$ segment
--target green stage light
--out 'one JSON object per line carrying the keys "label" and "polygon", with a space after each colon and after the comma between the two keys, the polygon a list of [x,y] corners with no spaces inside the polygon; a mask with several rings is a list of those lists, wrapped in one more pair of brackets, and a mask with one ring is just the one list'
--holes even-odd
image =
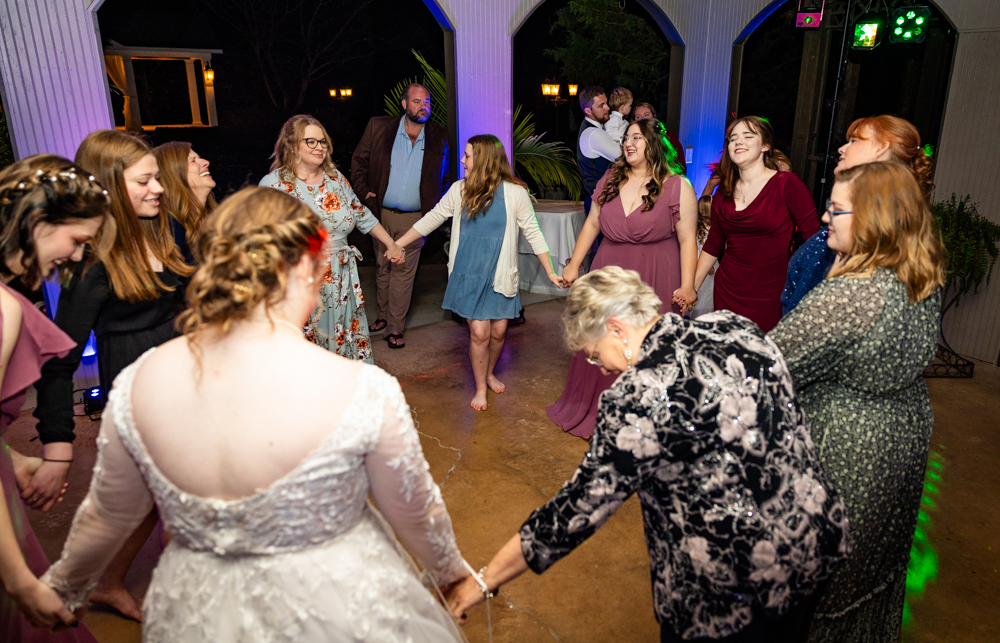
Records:
{"label": "green stage light", "polygon": [[869,12],[858,18],[854,24],[854,36],[851,45],[852,48],[858,50],[870,50],[875,48],[881,41],[885,23],[885,15],[875,12]]}
{"label": "green stage light", "polygon": [[896,26],[889,35],[890,42],[918,43],[923,42],[926,36],[926,30],[924,26],[930,18],[930,8],[925,6],[912,6],[908,7],[902,7],[895,10],[892,17],[893,22]]}

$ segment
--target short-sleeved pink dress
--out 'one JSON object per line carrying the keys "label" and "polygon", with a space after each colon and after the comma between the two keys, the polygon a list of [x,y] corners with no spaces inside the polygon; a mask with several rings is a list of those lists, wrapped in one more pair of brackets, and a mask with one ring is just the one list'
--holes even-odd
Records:
{"label": "short-sleeved pink dress", "polygon": [[[675,234],[675,226],[680,218],[679,199],[683,176],[674,176],[666,181],[662,192],[649,211],[643,213],[642,204],[627,216],[619,195],[601,207],[600,228],[604,236],[592,265],[592,270],[612,265],[638,272],[645,283],[652,287],[663,303],[663,310],[679,313],[679,308],[671,303],[673,292],[681,286],[680,252],[679,243]],[[557,402],[546,409],[549,418],[566,431],[588,440],[594,431],[600,394],[616,380],[616,375],[602,375],[600,368],[587,363],[582,351],[574,355],[571,361],[564,392]],[[598,183],[592,197],[596,202],[610,176],[611,169]]]}
{"label": "short-sleeved pink dress", "polygon": [[[41,378],[41,365],[52,358],[64,356],[75,346],[74,342],[28,300],[5,285],[0,285],[18,300],[22,309],[22,326],[0,388],[0,477],[10,519],[22,554],[32,572],[39,577],[49,568],[49,562],[40,544],[31,529],[24,505],[19,495],[12,464],[3,436],[11,422],[18,418],[29,386]],[[9,595],[0,588],[0,641],[15,643],[98,643],[84,626],[55,633],[31,626]],[[0,318],[0,341],[2,341],[2,318]]]}

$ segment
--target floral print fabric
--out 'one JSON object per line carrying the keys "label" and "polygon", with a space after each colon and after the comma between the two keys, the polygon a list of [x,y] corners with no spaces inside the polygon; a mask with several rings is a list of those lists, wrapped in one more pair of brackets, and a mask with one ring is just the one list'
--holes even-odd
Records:
{"label": "floral print fabric", "polygon": [[357,270],[357,260],[362,258],[360,251],[346,243],[347,235],[356,228],[367,235],[379,222],[357,197],[347,180],[336,168],[333,174],[327,174],[321,185],[309,185],[294,177],[285,176],[276,171],[264,177],[259,185],[281,190],[301,200],[320,216],[327,228],[330,247],[320,292],[320,303],[306,330],[306,337],[316,344],[345,357],[374,364],[363,295]]}
{"label": "floral print fabric", "polygon": [[922,372],[933,359],[939,332],[941,291],[919,303],[909,304],[907,289],[892,271],[877,268],[869,278],[836,277],[822,282],[769,334],[784,355],[815,441],[820,462],[844,500],[850,521],[853,551],[833,575],[819,603],[810,630],[810,642],[898,642],[901,631],[906,572],[917,519],[934,416]]}
{"label": "floral print fabric", "polygon": [[656,323],[643,342],[637,365],[622,374],[601,397],[599,416],[590,449],[573,477],[553,499],[533,513],[520,529],[522,549],[529,566],[539,574],[571,551],[599,528],[633,492],[639,492],[650,559],[656,617],[684,638],[720,638],[738,632],[750,622],[754,604],[774,615],[782,614],[816,590],[850,548],[844,505],[822,473],[801,408],[794,397],[790,375],[778,350],[751,321],[728,311],[719,311],[690,322],[670,313]]}

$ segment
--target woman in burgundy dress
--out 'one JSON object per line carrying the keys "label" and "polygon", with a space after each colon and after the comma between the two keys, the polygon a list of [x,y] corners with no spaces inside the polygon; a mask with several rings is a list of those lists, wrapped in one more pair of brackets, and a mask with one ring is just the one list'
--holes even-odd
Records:
{"label": "woman in burgundy dress", "polygon": [[2,439],[7,428],[20,414],[27,388],[41,377],[41,364],[54,357],[66,355],[76,344],[30,302],[5,284],[18,277],[33,290],[39,288],[44,277],[54,272],[68,280],[74,263],[82,260],[84,243],[93,238],[106,241],[114,237],[114,223],[108,214],[108,193],[87,173],[60,156],[36,155],[16,163],[0,173],[0,359],[0,548],[0,580],[5,591],[0,591],[0,642],[97,643],[85,628],[51,633],[48,628],[75,625],[77,621],[54,592],[37,580],[50,565],[30,526],[18,489],[12,457],[17,458],[20,475],[29,479],[43,462],[37,458],[26,458],[8,448]]}
{"label": "woman in burgundy dress", "polygon": [[719,265],[714,278],[714,309],[728,309],[755,322],[762,331],[769,332],[782,317],[780,298],[784,288],[793,235],[797,229],[803,241],[820,230],[820,221],[809,190],[794,173],[779,171],[774,156],[773,133],[769,124],[759,117],[749,116],[735,120],[726,130],[727,147],[719,166],[721,181],[713,200],[710,232],[698,260],[695,288],[699,288],[718,259]]}
{"label": "woman in burgundy dress", "polygon": [[[638,272],[645,283],[652,287],[663,302],[673,301],[672,312],[683,314],[692,308],[697,299],[694,281],[697,258],[697,197],[678,163],[676,150],[667,142],[665,127],[656,119],[643,119],[630,125],[623,142],[623,154],[597,184],[590,213],[577,240],[573,256],[562,275],[569,284],[578,278],[580,267],[599,231],[605,235],[592,264],[592,270],[613,265]],[[583,351],[572,358],[563,394],[555,404],[547,407],[547,416],[564,430],[584,439],[590,439],[595,427],[599,397],[616,379],[615,375],[602,375],[599,367],[588,363]]]}

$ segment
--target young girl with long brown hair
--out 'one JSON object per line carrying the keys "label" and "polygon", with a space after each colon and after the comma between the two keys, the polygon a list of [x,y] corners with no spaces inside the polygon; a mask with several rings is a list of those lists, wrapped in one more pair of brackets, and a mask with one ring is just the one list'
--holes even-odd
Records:
{"label": "young girl with long brown hair", "polygon": [[442,307],[467,319],[470,330],[470,356],[477,390],[469,406],[477,411],[487,410],[487,388],[498,394],[505,392],[505,385],[494,376],[494,369],[503,348],[508,321],[520,314],[519,275],[517,266],[518,228],[522,230],[552,283],[562,288],[563,281],[553,268],[547,245],[539,229],[525,184],[514,175],[502,144],[496,136],[486,134],[470,137],[462,160],[467,178],[454,183],[439,203],[395,243],[404,247],[436,229],[448,218],[452,218],[452,232],[448,263],[449,279]]}
{"label": "young girl with long brown hair", "polygon": [[726,130],[725,139],[726,148],[719,165],[720,184],[712,203],[711,227],[698,261],[695,289],[699,288],[717,261],[719,265],[714,277],[714,303],[716,309],[727,309],[751,319],[766,333],[782,318],[781,295],[785,284],[793,237],[796,232],[804,241],[821,229],[811,194],[795,173],[780,171],[779,158],[774,147],[773,130],[766,120],[754,115],[735,119]]}
{"label": "young girl with long brown hair", "polygon": [[[46,450],[58,450],[57,458],[71,460],[74,439],[73,378],[91,331],[96,335],[100,391],[104,400],[117,374],[146,351],[176,336],[175,319],[185,307],[184,287],[193,268],[186,264],[174,238],[175,221],[161,210],[160,200],[164,192],[156,159],[146,142],[131,134],[115,130],[99,130],[88,135],[77,150],[76,164],[92,173],[110,194],[110,211],[118,229],[109,253],[85,273],[81,266],[60,294],[54,322],[78,345],[64,357],[49,361],[42,369],[42,379],[38,382],[37,430]],[[158,521],[153,511],[115,559],[94,595],[94,601],[108,603],[130,618],[141,620],[140,606],[124,587],[125,572]],[[29,506],[40,509],[50,504],[65,482],[68,466],[46,463],[36,474]]]}

